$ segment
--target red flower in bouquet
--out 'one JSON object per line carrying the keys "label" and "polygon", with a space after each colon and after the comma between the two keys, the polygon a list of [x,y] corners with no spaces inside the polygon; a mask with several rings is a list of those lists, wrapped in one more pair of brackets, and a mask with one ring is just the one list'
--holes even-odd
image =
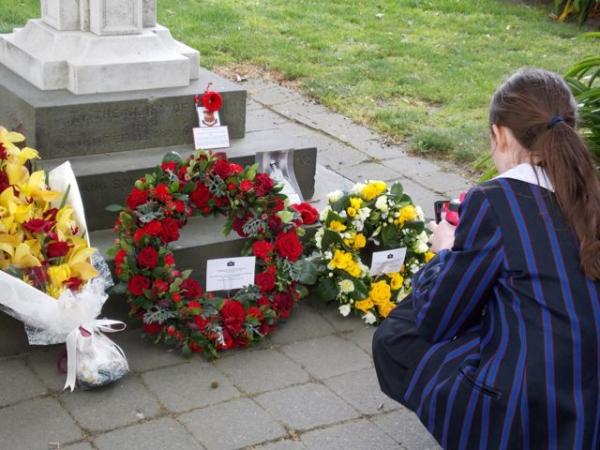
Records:
{"label": "red flower in bouquet", "polygon": [[137,262],[140,267],[145,268],[152,269],[156,267],[158,263],[158,252],[152,247],[146,247],[139,252],[137,256]]}
{"label": "red flower in bouquet", "polygon": [[125,259],[127,256],[127,252],[123,249],[119,249],[115,255],[115,259],[114,259],[116,267],[117,266],[121,266],[125,260]]}
{"label": "red flower in bouquet", "polygon": [[284,318],[284,319],[288,317],[292,309],[294,302],[293,297],[287,292],[279,292],[275,294],[274,299],[273,305],[275,310],[279,313],[280,317]]}
{"label": "red flower in bouquet", "polygon": [[7,188],[10,186],[9,182],[8,177],[5,172],[0,172],[0,193],[1,193]]}
{"label": "red flower in bouquet", "polygon": [[0,160],[6,160],[8,157],[8,152],[7,152],[5,147],[4,144],[0,143]]}
{"label": "red flower in bouquet", "polygon": [[199,208],[206,207],[211,197],[211,193],[207,186],[202,183],[198,183],[195,190],[191,193],[190,198],[193,203]]}
{"label": "red flower in bouquet", "polygon": [[210,323],[210,321],[202,316],[201,314],[193,316],[193,320],[194,322],[200,331],[202,331],[206,329],[206,328]]}
{"label": "red flower in bouquet", "polygon": [[197,281],[192,278],[186,278],[181,285],[182,290],[189,299],[194,299],[199,298],[202,294],[202,289],[200,285]]}
{"label": "red flower in bouquet", "polygon": [[256,283],[259,287],[262,292],[267,292],[273,290],[275,286],[275,281],[276,279],[275,274],[276,270],[275,266],[269,266],[266,270],[256,275]]}
{"label": "red flower in bouquet", "polygon": [[234,348],[234,341],[232,337],[228,331],[227,330],[223,330],[222,337],[222,342],[218,342],[216,346],[217,350],[227,350],[233,348]]}
{"label": "red flower in bouquet", "polygon": [[56,242],[50,242],[47,246],[47,254],[48,258],[58,258],[66,256],[72,246],[66,242],[58,241]]}
{"label": "red flower in bouquet", "polygon": [[204,108],[211,112],[215,112],[220,110],[222,106],[223,102],[222,96],[218,92],[212,91],[206,91],[202,96],[201,101]]}
{"label": "red flower in bouquet", "polygon": [[80,290],[81,286],[84,282],[81,278],[77,277],[71,277],[63,282],[63,285],[67,288],[71,290],[76,292]]}
{"label": "red flower in bouquet", "polygon": [[270,192],[274,186],[274,182],[269,175],[262,173],[258,173],[255,178],[254,182],[255,184],[255,191],[257,196],[260,197],[264,196]]}
{"label": "red flower in bouquet", "polygon": [[143,323],[143,328],[144,332],[151,336],[153,336],[157,334],[161,331],[162,327],[159,323]]}
{"label": "red flower in bouquet", "polygon": [[253,254],[257,257],[263,260],[269,259],[269,254],[273,251],[273,246],[270,242],[262,240],[264,241],[256,241],[253,245]]}
{"label": "red flower in bouquet", "polygon": [[180,213],[184,213],[186,209],[185,203],[184,202],[180,200],[176,200],[173,205],[176,212]]}
{"label": "red flower in bouquet", "polygon": [[175,264],[175,260],[173,255],[171,252],[164,257],[164,261],[165,265],[169,265],[171,266]]}
{"label": "red flower in bouquet", "polygon": [[196,315],[200,313],[201,308],[201,304],[197,301],[194,300],[190,301],[189,301],[187,305],[188,309],[196,311],[192,313],[192,314]]}
{"label": "red flower in bouquet", "polygon": [[161,169],[166,172],[167,171],[175,172],[176,166],[177,168],[177,163],[174,161],[169,161],[161,164]]}
{"label": "red flower in bouquet", "polygon": [[55,222],[42,219],[31,219],[23,223],[23,227],[32,232],[33,233],[47,233],[53,227]]}
{"label": "red flower in bouquet", "polygon": [[166,203],[167,201],[171,200],[171,197],[169,193],[169,189],[167,185],[165,184],[159,184],[154,190],[154,197],[161,201]]}
{"label": "red flower in bouquet", "polygon": [[243,180],[240,184],[240,191],[244,192],[245,193],[250,192],[254,187],[254,183],[250,180]]}
{"label": "red flower in bouquet", "polygon": [[230,333],[235,334],[239,334],[242,330],[243,325],[245,321],[245,311],[243,306],[240,302],[233,300],[225,300],[221,309],[221,314],[223,318],[223,325]]}
{"label": "red flower in bouquet", "polygon": [[247,309],[247,316],[249,316],[255,318],[260,321],[264,320],[264,316],[262,312],[259,307],[254,306],[252,306]]}
{"label": "red flower in bouquet", "polygon": [[169,285],[166,281],[159,279],[158,279],[154,281],[153,286],[154,290],[159,293],[163,293],[168,291],[169,287]]}
{"label": "red flower in bouquet", "polygon": [[144,204],[148,201],[148,191],[140,190],[138,188],[134,187],[131,191],[126,200],[126,203],[129,208],[133,210],[140,206]]}
{"label": "red flower in bouquet", "polygon": [[171,218],[167,218],[162,221],[162,229],[160,234],[161,240],[165,243],[173,242],[179,240],[179,224],[175,219]]}
{"label": "red flower in bouquet", "polygon": [[302,245],[295,230],[291,230],[285,233],[281,233],[276,237],[275,244],[275,248],[278,253],[282,256],[289,259],[290,261],[294,262],[298,260],[302,253],[303,249]]}
{"label": "red flower in bouquet", "polygon": [[224,180],[234,174],[235,169],[234,164],[229,163],[226,159],[218,159],[213,166],[212,171]]}
{"label": "red flower in bouquet", "polygon": [[150,280],[142,275],[135,275],[129,280],[128,285],[129,292],[135,296],[140,296],[144,294],[144,290],[150,289]]}
{"label": "red flower in bouquet", "polygon": [[292,208],[301,214],[302,222],[306,225],[310,225],[314,224],[318,220],[319,214],[317,210],[314,207],[307,203],[304,202],[296,204],[290,206]]}

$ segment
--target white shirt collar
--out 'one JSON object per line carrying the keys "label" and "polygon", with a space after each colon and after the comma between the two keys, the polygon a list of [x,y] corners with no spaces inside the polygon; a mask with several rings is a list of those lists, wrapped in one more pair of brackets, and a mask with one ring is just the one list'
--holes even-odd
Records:
{"label": "white shirt collar", "polygon": [[507,178],[519,180],[531,184],[537,185],[550,191],[554,192],[554,188],[545,171],[541,166],[534,166],[528,163],[522,163],[506,171],[494,178],[494,179],[501,178]]}

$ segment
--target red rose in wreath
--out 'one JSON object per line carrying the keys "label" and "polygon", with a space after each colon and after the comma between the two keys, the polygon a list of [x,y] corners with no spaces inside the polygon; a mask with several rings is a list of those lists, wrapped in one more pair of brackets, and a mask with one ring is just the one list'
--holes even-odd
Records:
{"label": "red rose in wreath", "polygon": [[[310,223],[314,215],[313,207],[298,206],[291,208],[286,206],[283,195],[274,189],[275,183],[267,174],[257,173],[254,167],[244,168],[228,161],[225,156],[200,151],[185,160],[172,155],[153,173],[139,179],[130,193],[115,225],[118,238],[114,249],[116,273],[120,281],[118,288],[126,293],[133,313],[143,321],[143,330],[155,340],[179,347],[185,354],[200,353],[213,358],[218,351],[245,346],[262,338],[276,327],[279,321],[288,317],[296,300],[300,298],[299,286],[290,276],[290,266],[300,259],[303,250],[298,229],[301,224]],[[179,271],[169,244],[178,240],[181,230],[191,215],[208,215],[225,214],[228,228],[247,238],[244,254],[255,254],[257,264],[256,285],[241,289],[230,298],[220,298],[217,293],[205,293],[197,281],[190,277],[190,271]],[[56,246],[57,255],[65,250]]]}
{"label": "red rose in wreath", "polygon": [[302,222],[306,225],[311,225],[317,222],[319,217],[319,213],[314,207],[307,203],[303,203],[295,204],[291,206],[294,209],[300,213],[302,218]]}

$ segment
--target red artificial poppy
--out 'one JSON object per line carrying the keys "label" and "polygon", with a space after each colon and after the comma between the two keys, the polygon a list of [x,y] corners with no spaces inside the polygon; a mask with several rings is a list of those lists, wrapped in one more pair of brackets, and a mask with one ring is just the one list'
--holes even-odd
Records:
{"label": "red artificial poppy", "polygon": [[202,96],[201,100],[203,107],[207,110],[211,112],[215,112],[220,110],[222,106],[223,102],[222,96],[218,92],[212,91],[206,91]]}

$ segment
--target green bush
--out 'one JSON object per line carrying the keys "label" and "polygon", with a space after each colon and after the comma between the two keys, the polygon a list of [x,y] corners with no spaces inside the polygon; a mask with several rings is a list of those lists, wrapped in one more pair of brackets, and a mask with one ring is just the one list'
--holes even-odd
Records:
{"label": "green bush", "polygon": [[[580,127],[583,135],[586,139],[592,151],[600,158],[600,51],[599,54],[589,56],[578,62],[564,75],[578,101],[581,121]],[[600,38],[600,32],[586,33],[584,37],[597,39]]]}
{"label": "green bush", "polygon": [[558,20],[563,21],[572,14],[577,16],[577,20],[580,25],[586,21],[592,11],[596,10],[600,10],[600,0],[555,0],[555,6],[559,13]]}

